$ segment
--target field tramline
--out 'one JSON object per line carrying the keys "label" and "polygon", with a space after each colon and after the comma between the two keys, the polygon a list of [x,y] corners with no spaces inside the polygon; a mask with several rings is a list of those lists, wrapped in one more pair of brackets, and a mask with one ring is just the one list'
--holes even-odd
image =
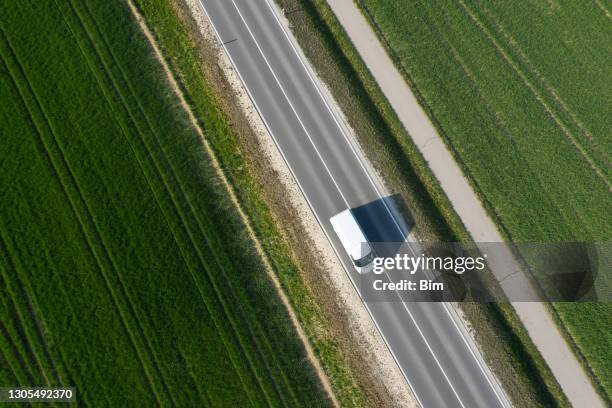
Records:
{"label": "field tramline", "polygon": [[[3,386],[75,385],[79,402],[91,404],[105,400],[110,405],[188,405],[198,401],[205,406],[328,404],[312,368],[258,256],[197,135],[165,79],[160,67],[125,2],[77,1],[64,2],[14,2],[0,5],[0,94],[2,98],[0,132],[3,136],[0,185],[3,211],[0,215],[0,300],[0,380]],[[211,97],[207,131],[230,132]]]}

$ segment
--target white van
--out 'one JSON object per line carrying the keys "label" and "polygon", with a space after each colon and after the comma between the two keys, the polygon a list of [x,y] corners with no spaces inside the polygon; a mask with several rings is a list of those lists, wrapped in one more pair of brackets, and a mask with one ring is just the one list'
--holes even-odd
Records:
{"label": "white van", "polygon": [[373,262],[374,254],[366,238],[349,208],[330,218],[331,224],[342,245],[351,258],[358,272],[362,273],[368,270],[367,266]]}

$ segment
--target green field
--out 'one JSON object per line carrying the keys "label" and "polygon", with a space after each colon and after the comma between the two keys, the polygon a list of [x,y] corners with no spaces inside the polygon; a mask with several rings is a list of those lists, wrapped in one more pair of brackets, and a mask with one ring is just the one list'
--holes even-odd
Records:
{"label": "green field", "polygon": [[[5,2],[0,5],[0,192],[0,386],[53,385],[76,386],[79,402],[90,405],[135,406],[163,405],[200,406],[324,406],[329,405],[303,349],[244,228],[185,113],[168,86],[150,48],[123,1]],[[209,100],[205,130],[232,137],[213,101]]]}
{"label": "green field", "polygon": [[[490,3],[474,1],[447,1],[425,2],[378,0],[361,0],[360,4],[381,36],[479,193],[507,237],[516,242],[582,241],[588,242],[609,241],[612,236],[610,217],[612,206],[610,191],[612,144],[610,120],[612,116],[612,92],[609,63],[612,53],[610,14],[604,2],[543,1]],[[612,393],[612,334],[612,307],[608,304],[554,304],[581,354],[585,357],[608,396]]]}

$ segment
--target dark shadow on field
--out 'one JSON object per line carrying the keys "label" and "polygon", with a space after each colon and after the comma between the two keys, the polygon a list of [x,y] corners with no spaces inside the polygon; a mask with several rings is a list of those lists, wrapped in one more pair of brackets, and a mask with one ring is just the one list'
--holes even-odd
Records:
{"label": "dark shadow on field", "polygon": [[610,301],[610,271],[609,262],[610,246],[605,244],[583,243],[550,243],[546,244],[516,244],[530,272],[545,299],[551,301],[579,302]]}

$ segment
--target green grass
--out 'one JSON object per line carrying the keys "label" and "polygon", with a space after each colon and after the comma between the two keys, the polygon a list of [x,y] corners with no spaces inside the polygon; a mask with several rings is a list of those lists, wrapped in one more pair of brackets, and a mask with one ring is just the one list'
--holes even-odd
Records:
{"label": "green grass", "polygon": [[[201,126],[209,131],[207,137],[233,187],[242,208],[246,212],[259,239],[330,381],[336,397],[342,405],[360,407],[373,404],[368,401],[366,395],[368,387],[358,382],[355,375],[356,369],[347,359],[347,351],[352,350],[352,344],[346,344],[345,335],[337,326],[336,306],[327,304],[320,288],[312,285],[323,272],[312,260],[315,256],[309,243],[302,239],[305,234],[292,209],[286,207],[286,191],[276,183],[269,183],[270,178],[277,175],[269,172],[267,157],[261,152],[248,123],[225,78],[217,67],[218,49],[216,45],[203,40],[186,6],[180,1],[154,0],[137,0],[136,3],[148,24],[181,86]],[[216,100],[215,108],[222,111],[232,132],[214,130],[215,123],[208,118],[217,116],[217,111],[211,111],[210,97]]]}
{"label": "green grass", "polygon": [[[124,2],[76,1],[64,2],[12,2],[1,5],[0,40],[0,130],[2,145],[0,152],[0,351],[0,380],[3,385],[75,385],[80,402],[91,405],[193,405],[216,406],[277,405],[329,405],[302,347],[244,228],[221,185],[196,134],[163,77],[162,71]],[[230,129],[210,94],[199,95],[206,112],[201,118],[208,136],[232,138]]]}
{"label": "green grass", "polygon": [[[407,78],[503,232],[513,242],[587,241],[610,241],[611,233],[609,215],[612,209],[610,190],[612,140],[609,136],[612,95],[607,67],[612,50],[609,40],[612,31],[602,3],[551,2],[489,3],[474,1],[402,2],[382,0],[362,0],[360,4],[385,42]],[[609,304],[554,304],[555,308],[580,352],[586,359],[609,398],[611,390],[612,364],[609,335],[601,335],[612,331],[612,309]],[[584,325],[584,317],[590,317],[592,324]]]}

